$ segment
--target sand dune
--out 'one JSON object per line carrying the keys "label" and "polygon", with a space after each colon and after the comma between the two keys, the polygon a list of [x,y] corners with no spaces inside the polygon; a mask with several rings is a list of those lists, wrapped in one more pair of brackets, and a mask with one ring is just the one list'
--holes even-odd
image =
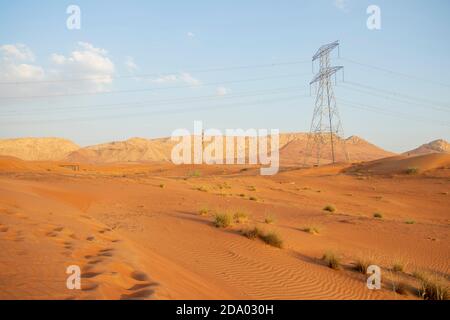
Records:
{"label": "sand dune", "polygon": [[377,160],[353,167],[348,171],[359,172],[368,172],[376,174],[412,174],[423,173],[438,170],[450,170],[450,154],[438,153],[431,153],[422,155],[407,157],[409,156],[396,156],[384,159]]}
{"label": "sand dune", "polygon": [[[13,299],[239,299],[417,299],[418,282],[411,274],[418,269],[449,277],[448,193],[450,177],[448,155],[433,154],[419,157],[398,156],[362,164],[338,164],[306,169],[284,168],[275,176],[260,176],[256,167],[234,166],[175,166],[169,163],[127,164],[97,164],[81,163],[79,172],[63,166],[66,162],[30,162],[7,157],[0,159],[0,299]],[[357,257],[369,257],[383,269],[383,289],[376,292],[365,287],[366,276],[353,270]],[[283,249],[273,248],[259,240],[250,240],[242,235],[241,230],[256,226],[266,232],[275,231],[283,240]],[[224,229],[215,228],[212,222],[214,212],[245,212],[249,220]],[[67,290],[65,269],[70,265],[80,265],[82,272],[82,290]],[[320,257],[330,249],[342,257],[342,269],[337,271],[327,267]],[[397,174],[388,177],[376,173],[397,172],[413,165],[428,171],[414,175]],[[408,286],[405,294],[395,294],[391,287],[393,281],[401,281]],[[392,264],[400,259],[404,265],[404,272],[391,273]],[[330,214],[322,209],[327,205],[335,205],[336,211]],[[317,227],[318,235],[304,231],[309,227]],[[382,219],[373,218],[374,211],[382,213]],[[430,171],[440,171],[441,175],[425,175]],[[274,217],[272,224],[264,223],[268,216]],[[210,211],[206,214],[198,214],[204,208]]]}

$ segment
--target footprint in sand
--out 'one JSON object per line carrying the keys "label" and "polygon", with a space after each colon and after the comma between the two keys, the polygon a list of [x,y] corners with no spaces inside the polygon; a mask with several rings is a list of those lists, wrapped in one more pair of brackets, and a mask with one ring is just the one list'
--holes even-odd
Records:
{"label": "footprint in sand", "polygon": [[128,294],[122,294],[120,298],[121,300],[125,300],[144,299],[150,297],[155,291],[151,289],[145,289],[143,290],[138,291]]}

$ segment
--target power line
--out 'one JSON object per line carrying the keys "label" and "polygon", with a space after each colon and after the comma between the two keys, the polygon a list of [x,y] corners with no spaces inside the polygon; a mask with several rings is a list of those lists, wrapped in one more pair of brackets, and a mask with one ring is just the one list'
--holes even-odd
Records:
{"label": "power line", "polygon": [[344,106],[350,107],[352,108],[375,112],[375,113],[379,114],[383,114],[395,117],[397,118],[411,120],[419,122],[438,124],[444,126],[450,127],[450,123],[445,122],[441,121],[437,121],[430,119],[419,117],[415,117],[408,114],[401,113],[395,112],[381,108],[348,100],[341,98],[337,100],[344,102]]}
{"label": "power line", "polygon": [[346,85],[346,83],[342,83],[340,87],[365,94],[367,94],[378,97],[403,103],[411,105],[411,104],[426,109],[432,109],[443,112],[450,112],[450,109],[445,108],[443,107],[439,107],[431,105],[426,106],[415,101],[413,101],[407,100],[392,96],[388,94],[387,95],[382,93],[376,93],[369,91],[363,90],[349,86]]}
{"label": "power line", "polygon": [[284,66],[294,65],[298,64],[309,63],[311,60],[300,60],[294,61],[273,63],[265,64],[245,65],[225,67],[218,67],[206,69],[194,69],[182,71],[159,73],[134,74],[132,75],[106,75],[102,76],[90,77],[67,79],[43,80],[19,81],[10,81],[0,82],[0,85],[12,85],[43,84],[57,83],[72,82],[93,81],[97,80],[122,79],[140,79],[152,77],[158,77],[171,75],[175,74],[186,73],[203,73],[223,71],[227,71],[249,69],[266,68]]}
{"label": "power line", "polygon": [[395,71],[385,68],[372,65],[365,63],[357,62],[357,61],[341,57],[340,59],[347,62],[358,65],[368,68],[380,71],[391,74],[408,78],[420,81],[427,82],[431,84],[447,87],[450,87],[450,84],[448,84],[432,80],[427,79],[404,73]]}
{"label": "power line", "polygon": [[303,89],[296,86],[290,86],[292,87],[287,87],[263,90],[244,91],[239,94],[232,94],[224,96],[211,95],[177,98],[141,101],[135,102],[126,102],[107,104],[99,104],[71,106],[57,108],[35,109],[21,111],[15,110],[11,110],[2,114],[6,115],[27,114],[34,114],[27,111],[34,111],[39,113],[47,111],[53,112],[58,111],[66,112],[67,111],[77,111],[81,109],[87,109],[91,110],[102,109],[120,109],[120,107],[142,107],[147,108],[150,104],[155,103],[161,105],[168,105],[199,101],[222,100],[234,99],[239,98],[266,95],[282,94],[294,90]]}
{"label": "power line", "polygon": [[186,88],[193,88],[207,86],[211,86],[228,84],[248,82],[268,80],[269,79],[275,79],[295,77],[310,75],[310,73],[306,74],[292,74],[273,76],[267,76],[263,77],[246,79],[225,81],[206,83],[199,85],[187,85],[152,88],[135,89],[119,90],[106,91],[88,92],[83,92],[62,94],[46,95],[24,96],[14,96],[0,97],[0,100],[32,99],[47,98],[69,97],[78,96],[83,96],[100,95],[109,94],[130,93],[145,92],[161,90],[177,89]]}
{"label": "power line", "polygon": [[[220,105],[213,107],[207,106],[203,107],[183,108],[168,110],[167,109],[161,110],[156,110],[149,112],[137,113],[131,114],[109,115],[98,117],[87,117],[59,119],[47,119],[37,122],[41,123],[56,122],[58,123],[63,122],[78,122],[85,121],[109,119],[113,119],[118,118],[118,119],[134,117],[139,117],[148,115],[161,114],[168,114],[189,112],[193,111],[212,110],[224,108],[230,108],[252,106],[256,106],[271,103],[283,101],[291,101],[302,98],[311,97],[308,95],[297,95],[289,97],[280,99],[280,98],[272,100],[262,100],[256,101],[252,103],[240,104],[230,104]],[[36,124],[37,121],[25,121],[13,122],[9,121],[1,125],[3,126],[9,125],[28,124]]]}
{"label": "power line", "polygon": [[450,106],[445,104],[441,102],[438,102],[424,98],[411,96],[406,94],[402,93],[395,92],[366,85],[350,81],[346,81],[345,83],[355,86],[370,90],[383,92],[390,95],[404,98],[415,101],[420,100],[426,103],[428,103],[441,106],[444,108],[449,109],[450,107]]}

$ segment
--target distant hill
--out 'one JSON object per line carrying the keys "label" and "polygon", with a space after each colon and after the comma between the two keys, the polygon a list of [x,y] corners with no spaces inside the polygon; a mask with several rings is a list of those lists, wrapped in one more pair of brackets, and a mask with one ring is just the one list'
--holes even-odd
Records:
{"label": "distant hill", "polygon": [[419,155],[433,153],[450,153],[450,144],[446,141],[442,139],[438,139],[433,141],[429,143],[424,144],[417,148],[404,153],[404,154],[409,155]]}
{"label": "distant hill", "polygon": [[59,138],[18,138],[16,139],[0,139],[0,155],[16,157],[23,160],[61,160],[69,153],[81,148],[70,140]]}
{"label": "distant hill", "polygon": [[[395,155],[394,153],[385,150],[372,144],[361,138],[356,136],[351,136],[345,140],[345,148],[351,162],[368,161],[388,157]],[[286,165],[293,164],[303,164],[305,160],[305,155],[308,136],[307,134],[297,134],[296,139],[291,141],[281,148],[280,153],[281,162]],[[322,147],[321,154],[321,164],[324,164],[332,162],[331,144],[327,144]],[[341,146],[343,141],[335,137],[338,141],[335,152],[336,161],[344,161],[345,159],[343,150]],[[316,163],[316,159],[314,155],[311,158],[308,154],[306,161],[307,164],[312,164]]]}
{"label": "distant hill", "polygon": [[[64,139],[52,138],[28,138],[26,139],[16,139],[0,140],[0,155],[13,156],[25,160],[62,160],[75,162],[96,163],[134,162],[170,161],[172,149],[176,143],[169,138],[150,139],[138,138],[133,138],[123,141],[112,142],[80,148],[72,142]],[[307,133],[288,133],[280,135],[279,141],[281,165],[300,165],[304,163],[306,146],[308,138]],[[347,151],[351,162],[368,161],[391,156],[395,154],[384,150],[356,136],[352,136],[345,140]],[[331,148],[329,144],[322,147],[321,164],[331,163]],[[336,148],[337,162],[345,159],[340,152],[340,148]],[[315,159],[312,157],[307,159],[307,164],[315,163]],[[248,149],[248,140],[246,147]]]}

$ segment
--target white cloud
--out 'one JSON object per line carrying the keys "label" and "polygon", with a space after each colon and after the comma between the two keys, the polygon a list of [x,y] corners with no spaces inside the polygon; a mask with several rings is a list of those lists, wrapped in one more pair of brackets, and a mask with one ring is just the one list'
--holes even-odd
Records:
{"label": "white cloud", "polygon": [[151,82],[159,84],[176,83],[183,83],[192,86],[199,86],[201,85],[201,81],[195,78],[191,75],[189,73],[183,72],[178,74],[174,74],[164,75],[155,79],[152,79]]}
{"label": "white cloud", "polygon": [[[74,50],[66,55],[54,53],[49,56],[50,65],[45,67],[29,62],[33,62],[35,58],[33,52],[26,45],[20,44],[15,45],[11,44],[0,45],[0,82],[18,82],[41,81],[41,83],[10,85],[0,86],[0,95],[6,96],[55,94],[87,91],[88,92],[104,91],[106,87],[112,83],[115,70],[115,65],[108,56],[108,52],[104,49],[96,47],[89,43],[83,42],[79,42]],[[80,79],[88,79],[81,81],[64,81],[62,80]]]}
{"label": "white cloud", "polygon": [[0,46],[0,54],[2,55],[2,59],[5,61],[28,61],[32,62],[36,59],[33,53],[26,45],[22,44],[6,44]]}
{"label": "white cloud", "polygon": [[187,37],[191,38],[195,37],[195,34],[194,33],[189,31],[190,32],[187,32],[186,36],[187,34]]}
{"label": "white cloud", "polygon": [[134,61],[133,57],[129,56],[128,55],[125,59],[125,65],[128,71],[131,72],[136,71],[138,69],[137,65]]}
{"label": "white cloud", "polygon": [[341,10],[342,11],[346,11],[348,8],[348,0],[333,0],[334,2],[334,6]]}
{"label": "white cloud", "polygon": [[78,42],[76,50],[72,51],[69,55],[65,56],[60,54],[55,53],[51,55],[51,61],[53,62],[54,66],[53,72],[54,76],[66,79],[67,78],[87,78],[92,80],[87,81],[94,85],[94,89],[98,90],[102,90],[104,84],[110,84],[115,71],[115,65],[110,59],[106,50],[101,48],[95,48],[92,44],[84,42]]}
{"label": "white cloud", "polygon": [[219,96],[224,96],[228,94],[229,94],[230,90],[223,86],[218,86],[216,90],[216,94]]}

